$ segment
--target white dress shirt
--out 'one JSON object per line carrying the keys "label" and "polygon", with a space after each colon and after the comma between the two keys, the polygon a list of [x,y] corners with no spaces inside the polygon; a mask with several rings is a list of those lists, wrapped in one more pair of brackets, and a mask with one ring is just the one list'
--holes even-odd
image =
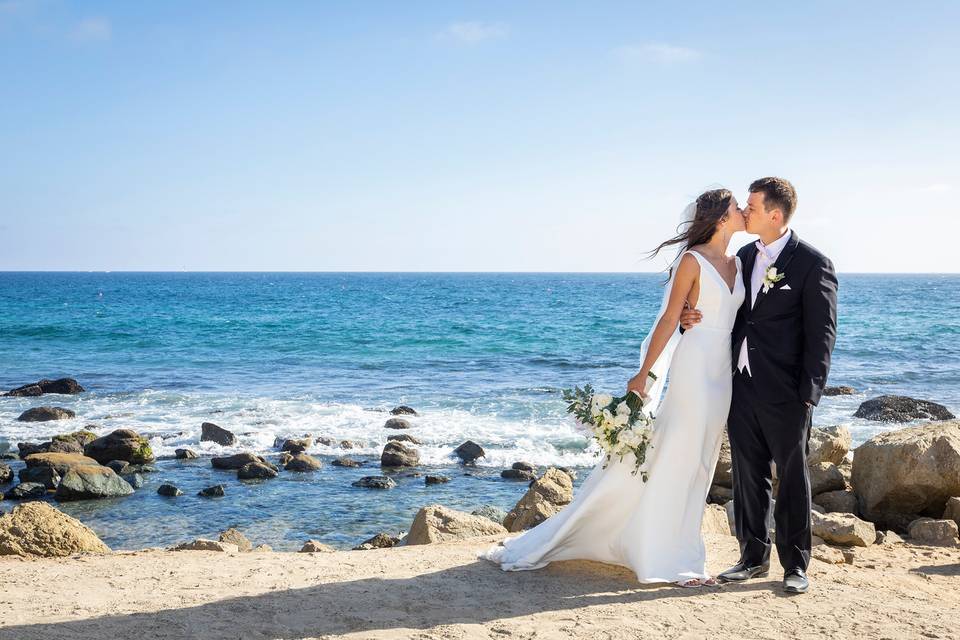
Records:
{"label": "white dress shirt", "polygon": [[[758,250],[751,274],[751,310],[755,304],[759,293],[762,288],[766,270],[775,263],[784,248],[789,241],[792,232],[787,229],[784,235],[768,245],[764,245],[759,239],[756,243]],[[749,364],[747,340],[746,336],[742,342],[737,365],[737,369],[752,376]]]}

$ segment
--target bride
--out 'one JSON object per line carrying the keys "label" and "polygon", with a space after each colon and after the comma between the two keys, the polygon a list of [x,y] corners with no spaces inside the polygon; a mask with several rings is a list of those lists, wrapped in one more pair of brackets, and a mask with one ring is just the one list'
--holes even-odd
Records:
{"label": "bride", "polygon": [[[673,582],[685,587],[713,586],[717,582],[706,573],[704,544],[700,530],[707,494],[712,480],[730,405],[732,388],[731,329],[745,294],[739,259],[725,255],[732,234],[745,229],[743,216],[730,190],[718,189],[702,193],[686,212],[686,229],[657,247],[651,255],[677,244],[683,248],[671,267],[663,303],[654,327],[643,343],[641,369],[626,386],[647,397],[647,406],[656,414],[650,452],[645,468],[649,475],[647,483],[633,473],[633,457],[597,464],[569,506],[539,525],[480,555],[509,571],[538,569],[555,560],[584,559],[630,566],[642,583]],[[702,311],[702,322],[682,334],[678,330],[679,319],[685,304]],[[644,384],[652,370],[658,380],[644,394]],[[658,401],[669,370],[669,385],[662,402]]]}

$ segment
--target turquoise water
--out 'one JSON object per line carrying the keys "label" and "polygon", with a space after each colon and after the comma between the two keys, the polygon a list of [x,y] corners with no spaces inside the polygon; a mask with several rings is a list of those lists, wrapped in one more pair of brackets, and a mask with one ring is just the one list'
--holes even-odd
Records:
{"label": "turquoise water", "polygon": [[[151,437],[155,452],[163,456],[184,445],[209,455],[225,451],[217,445],[199,445],[200,422],[212,421],[241,435],[238,450],[270,451],[275,436],[308,433],[362,442],[355,455],[375,462],[386,438],[385,411],[402,402],[420,410],[411,433],[422,440],[423,471],[451,475],[450,484],[424,487],[422,477],[401,477],[397,488],[386,493],[350,487],[356,476],[380,472],[375,463],[364,471],[327,466],[319,473],[245,485],[227,473],[213,471],[205,459],[195,464],[163,460],[144,488],[128,499],[62,505],[119,549],[166,544],[237,524],[255,540],[288,550],[309,537],[348,547],[377,532],[406,530],[418,507],[434,501],[469,510],[488,503],[508,509],[524,491],[524,484],[500,480],[499,470],[520,459],[539,465],[593,466],[596,454],[564,415],[560,389],[585,382],[616,392],[637,369],[639,346],[659,304],[661,275],[646,274],[0,273],[0,388],[10,388],[43,377],[75,376],[89,391],[76,397],[0,398],[0,437],[14,444],[93,424],[102,432],[129,426]],[[887,427],[851,418],[861,400],[886,392],[935,400],[960,413],[960,275],[842,275],[840,291],[840,328],[831,381],[860,389],[856,397],[826,398],[815,415],[815,425],[848,424],[858,442]],[[52,423],[17,423],[21,411],[42,404],[55,404],[77,410],[77,419]],[[468,437],[485,446],[488,456],[466,475],[449,454]],[[189,494],[171,502],[155,495],[155,486],[167,479],[176,482]],[[227,483],[228,497],[211,501],[194,497],[195,490],[215,482]],[[338,451],[319,445],[310,451],[328,462]]]}

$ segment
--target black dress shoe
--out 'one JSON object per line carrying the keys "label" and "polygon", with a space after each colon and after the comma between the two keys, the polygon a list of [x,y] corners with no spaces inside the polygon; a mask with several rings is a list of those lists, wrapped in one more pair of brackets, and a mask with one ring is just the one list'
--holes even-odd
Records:
{"label": "black dress shoe", "polygon": [[738,582],[747,580],[752,578],[765,577],[769,574],[769,564],[764,564],[753,566],[748,566],[741,562],[719,574],[718,579],[723,582]]}
{"label": "black dress shoe", "polygon": [[806,593],[809,587],[809,581],[802,569],[792,569],[785,572],[783,583],[784,591],[788,593]]}

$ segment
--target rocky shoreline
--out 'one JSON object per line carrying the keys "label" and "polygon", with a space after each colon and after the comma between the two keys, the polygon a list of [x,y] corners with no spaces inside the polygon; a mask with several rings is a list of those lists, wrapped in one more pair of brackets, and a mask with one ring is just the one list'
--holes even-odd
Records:
{"label": "rocky shoreline", "polygon": [[[896,396],[883,396],[862,402],[856,415],[876,421],[933,420],[926,424],[885,432],[852,449],[850,432],[844,427],[814,429],[810,441],[809,464],[814,507],[815,557],[828,562],[854,562],[856,550],[886,540],[907,540],[924,544],[957,545],[960,516],[960,426],[946,408],[931,402]],[[5,531],[26,531],[24,523],[46,522],[58,530],[76,529],[77,540],[89,538],[81,523],[53,508],[46,499],[65,502],[130,496],[144,484],[144,475],[158,471],[148,439],[131,429],[117,429],[98,436],[96,424],[82,430],[61,434],[43,442],[20,442],[16,456],[25,466],[17,471],[0,461],[0,485],[10,485],[3,494],[6,500],[26,501],[0,520]],[[386,531],[356,543],[355,550],[421,544],[524,530],[540,523],[572,500],[575,470],[560,468],[539,469],[519,460],[499,473],[502,479],[528,482],[527,492],[507,513],[488,507],[468,513],[437,504],[423,506],[400,537]],[[214,469],[235,473],[237,482],[268,482],[283,473],[302,474],[321,470],[324,462],[306,452],[317,442],[349,452],[358,443],[305,434],[292,434],[275,439],[273,456],[244,452],[207,458]],[[388,434],[379,459],[380,474],[369,474],[351,482],[352,486],[373,490],[391,490],[397,473],[419,478],[419,439],[409,434],[419,413],[409,405],[394,407],[382,427]],[[732,478],[729,445],[725,440],[706,508],[705,530],[730,535],[733,524]],[[77,381],[67,378],[26,384],[4,395],[16,397],[85,392]],[[230,550],[264,548],[246,541],[236,545],[240,532],[233,528],[227,540],[202,538],[177,544],[174,549]],[[481,445],[469,439],[451,451],[451,459],[468,471],[486,453]],[[73,413],[54,405],[30,408],[19,417],[23,421],[50,421],[73,417]],[[237,435],[211,422],[202,423],[200,441],[233,446]],[[230,483],[218,483],[198,491],[203,498],[222,498],[230,495]],[[332,460],[331,467],[363,468],[373,462],[344,455]],[[169,481],[156,488],[159,495],[175,501],[184,491]],[[55,545],[35,555],[69,555],[77,551],[70,543],[59,549]],[[177,460],[202,462],[201,456],[187,447],[176,450]],[[427,487],[450,481],[445,475],[425,474],[423,482]],[[304,541],[304,549],[320,551],[333,549],[313,539]],[[34,547],[0,543],[0,555]],[[856,392],[848,387],[830,387],[826,395],[849,395]],[[99,538],[87,550],[102,550]]]}

